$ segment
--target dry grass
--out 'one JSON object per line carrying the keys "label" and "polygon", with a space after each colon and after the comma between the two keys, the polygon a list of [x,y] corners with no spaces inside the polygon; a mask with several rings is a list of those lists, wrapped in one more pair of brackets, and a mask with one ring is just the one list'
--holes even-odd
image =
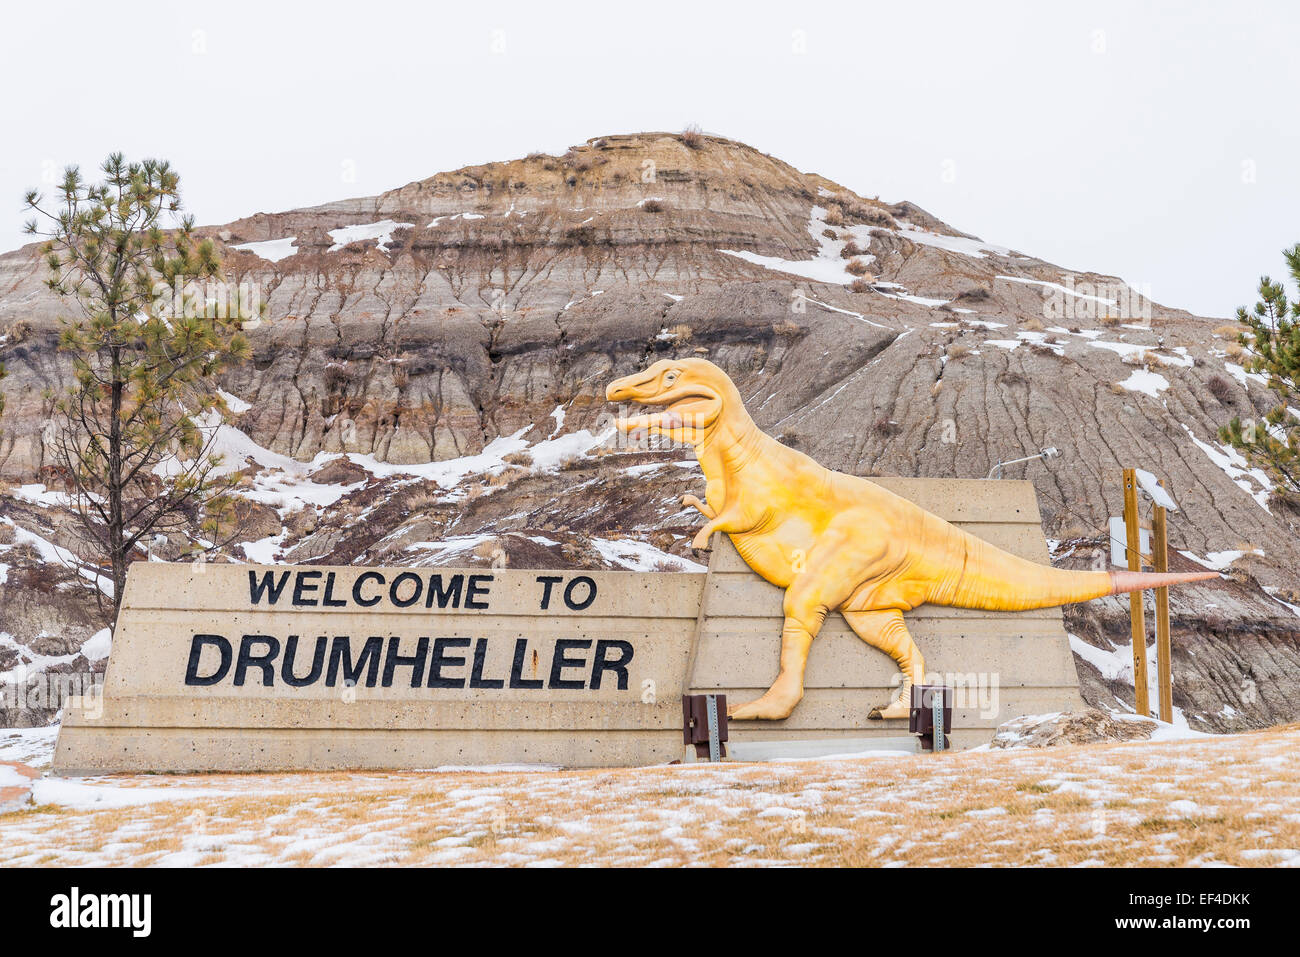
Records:
{"label": "dry grass", "polygon": [[0,865],[69,864],[478,864],[751,865],[786,863],[821,865],[999,865],[1183,866],[1210,863],[1261,865],[1300,861],[1300,764],[1292,758],[1300,740],[1300,725],[1274,731],[1182,741],[791,763],[702,765],[619,770],[477,773],[360,773],[123,777],[97,782],[117,788],[202,789],[209,795],[99,811],[46,807],[0,816]]}
{"label": "dry grass", "polygon": [[1222,404],[1230,404],[1232,401],[1232,392],[1230,384],[1225,379],[1220,376],[1214,375],[1209,378],[1206,383],[1207,388],[1211,395]]}

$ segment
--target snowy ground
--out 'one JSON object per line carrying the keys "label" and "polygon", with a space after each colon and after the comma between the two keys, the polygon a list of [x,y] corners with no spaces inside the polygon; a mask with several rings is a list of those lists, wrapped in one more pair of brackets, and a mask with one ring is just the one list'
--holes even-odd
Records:
{"label": "snowy ground", "polygon": [[[629,865],[1049,865],[1116,866],[1211,865],[1300,866],[1300,725],[1266,732],[1171,741],[925,755],[876,756],[762,764],[684,765],[622,770],[523,770],[191,776],[43,779],[35,785],[35,806],[0,817],[0,865],[119,865]],[[49,753],[50,732],[0,732],[5,755]]]}

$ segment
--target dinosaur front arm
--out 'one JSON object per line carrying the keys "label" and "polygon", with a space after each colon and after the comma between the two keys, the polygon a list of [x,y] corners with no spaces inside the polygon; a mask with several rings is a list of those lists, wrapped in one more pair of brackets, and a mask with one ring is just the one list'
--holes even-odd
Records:
{"label": "dinosaur front arm", "polygon": [[707,503],[702,501],[696,496],[692,494],[688,494],[682,497],[682,504],[687,507],[694,507],[709,519],[715,518],[717,513]]}
{"label": "dinosaur front arm", "polygon": [[734,534],[750,532],[770,519],[772,510],[765,510],[756,521],[748,517],[746,512],[739,504],[732,504],[724,507],[720,513],[714,517],[697,533],[692,542],[692,548],[703,549],[708,547],[710,537],[716,531]]}

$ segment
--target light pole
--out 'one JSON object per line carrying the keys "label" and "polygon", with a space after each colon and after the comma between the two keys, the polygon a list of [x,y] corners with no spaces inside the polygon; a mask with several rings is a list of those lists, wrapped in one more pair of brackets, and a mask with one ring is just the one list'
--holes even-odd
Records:
{"label": "light pole", "polygon": [[1005,466],[1027,462],[1039,459],[1048,459],[1060,456],[1060,451],[1055,447],[1048,447],[1033,455],[998,463],[990,469],[987,479],[1001,479],[1002,470]]}

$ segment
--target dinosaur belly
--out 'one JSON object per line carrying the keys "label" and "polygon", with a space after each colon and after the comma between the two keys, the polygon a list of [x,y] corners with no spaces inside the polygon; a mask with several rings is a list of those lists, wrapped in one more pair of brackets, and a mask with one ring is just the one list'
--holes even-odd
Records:
{"label": "dinosaur belly", "polygon": [[791,518],[777,526],[760,532],[732,534],[731,538],[741,556],[752,569],[768,581],[783,588],[789,587],[794,578],[806,570],[809,555],[815,544],[813,529],[801,518]]}

